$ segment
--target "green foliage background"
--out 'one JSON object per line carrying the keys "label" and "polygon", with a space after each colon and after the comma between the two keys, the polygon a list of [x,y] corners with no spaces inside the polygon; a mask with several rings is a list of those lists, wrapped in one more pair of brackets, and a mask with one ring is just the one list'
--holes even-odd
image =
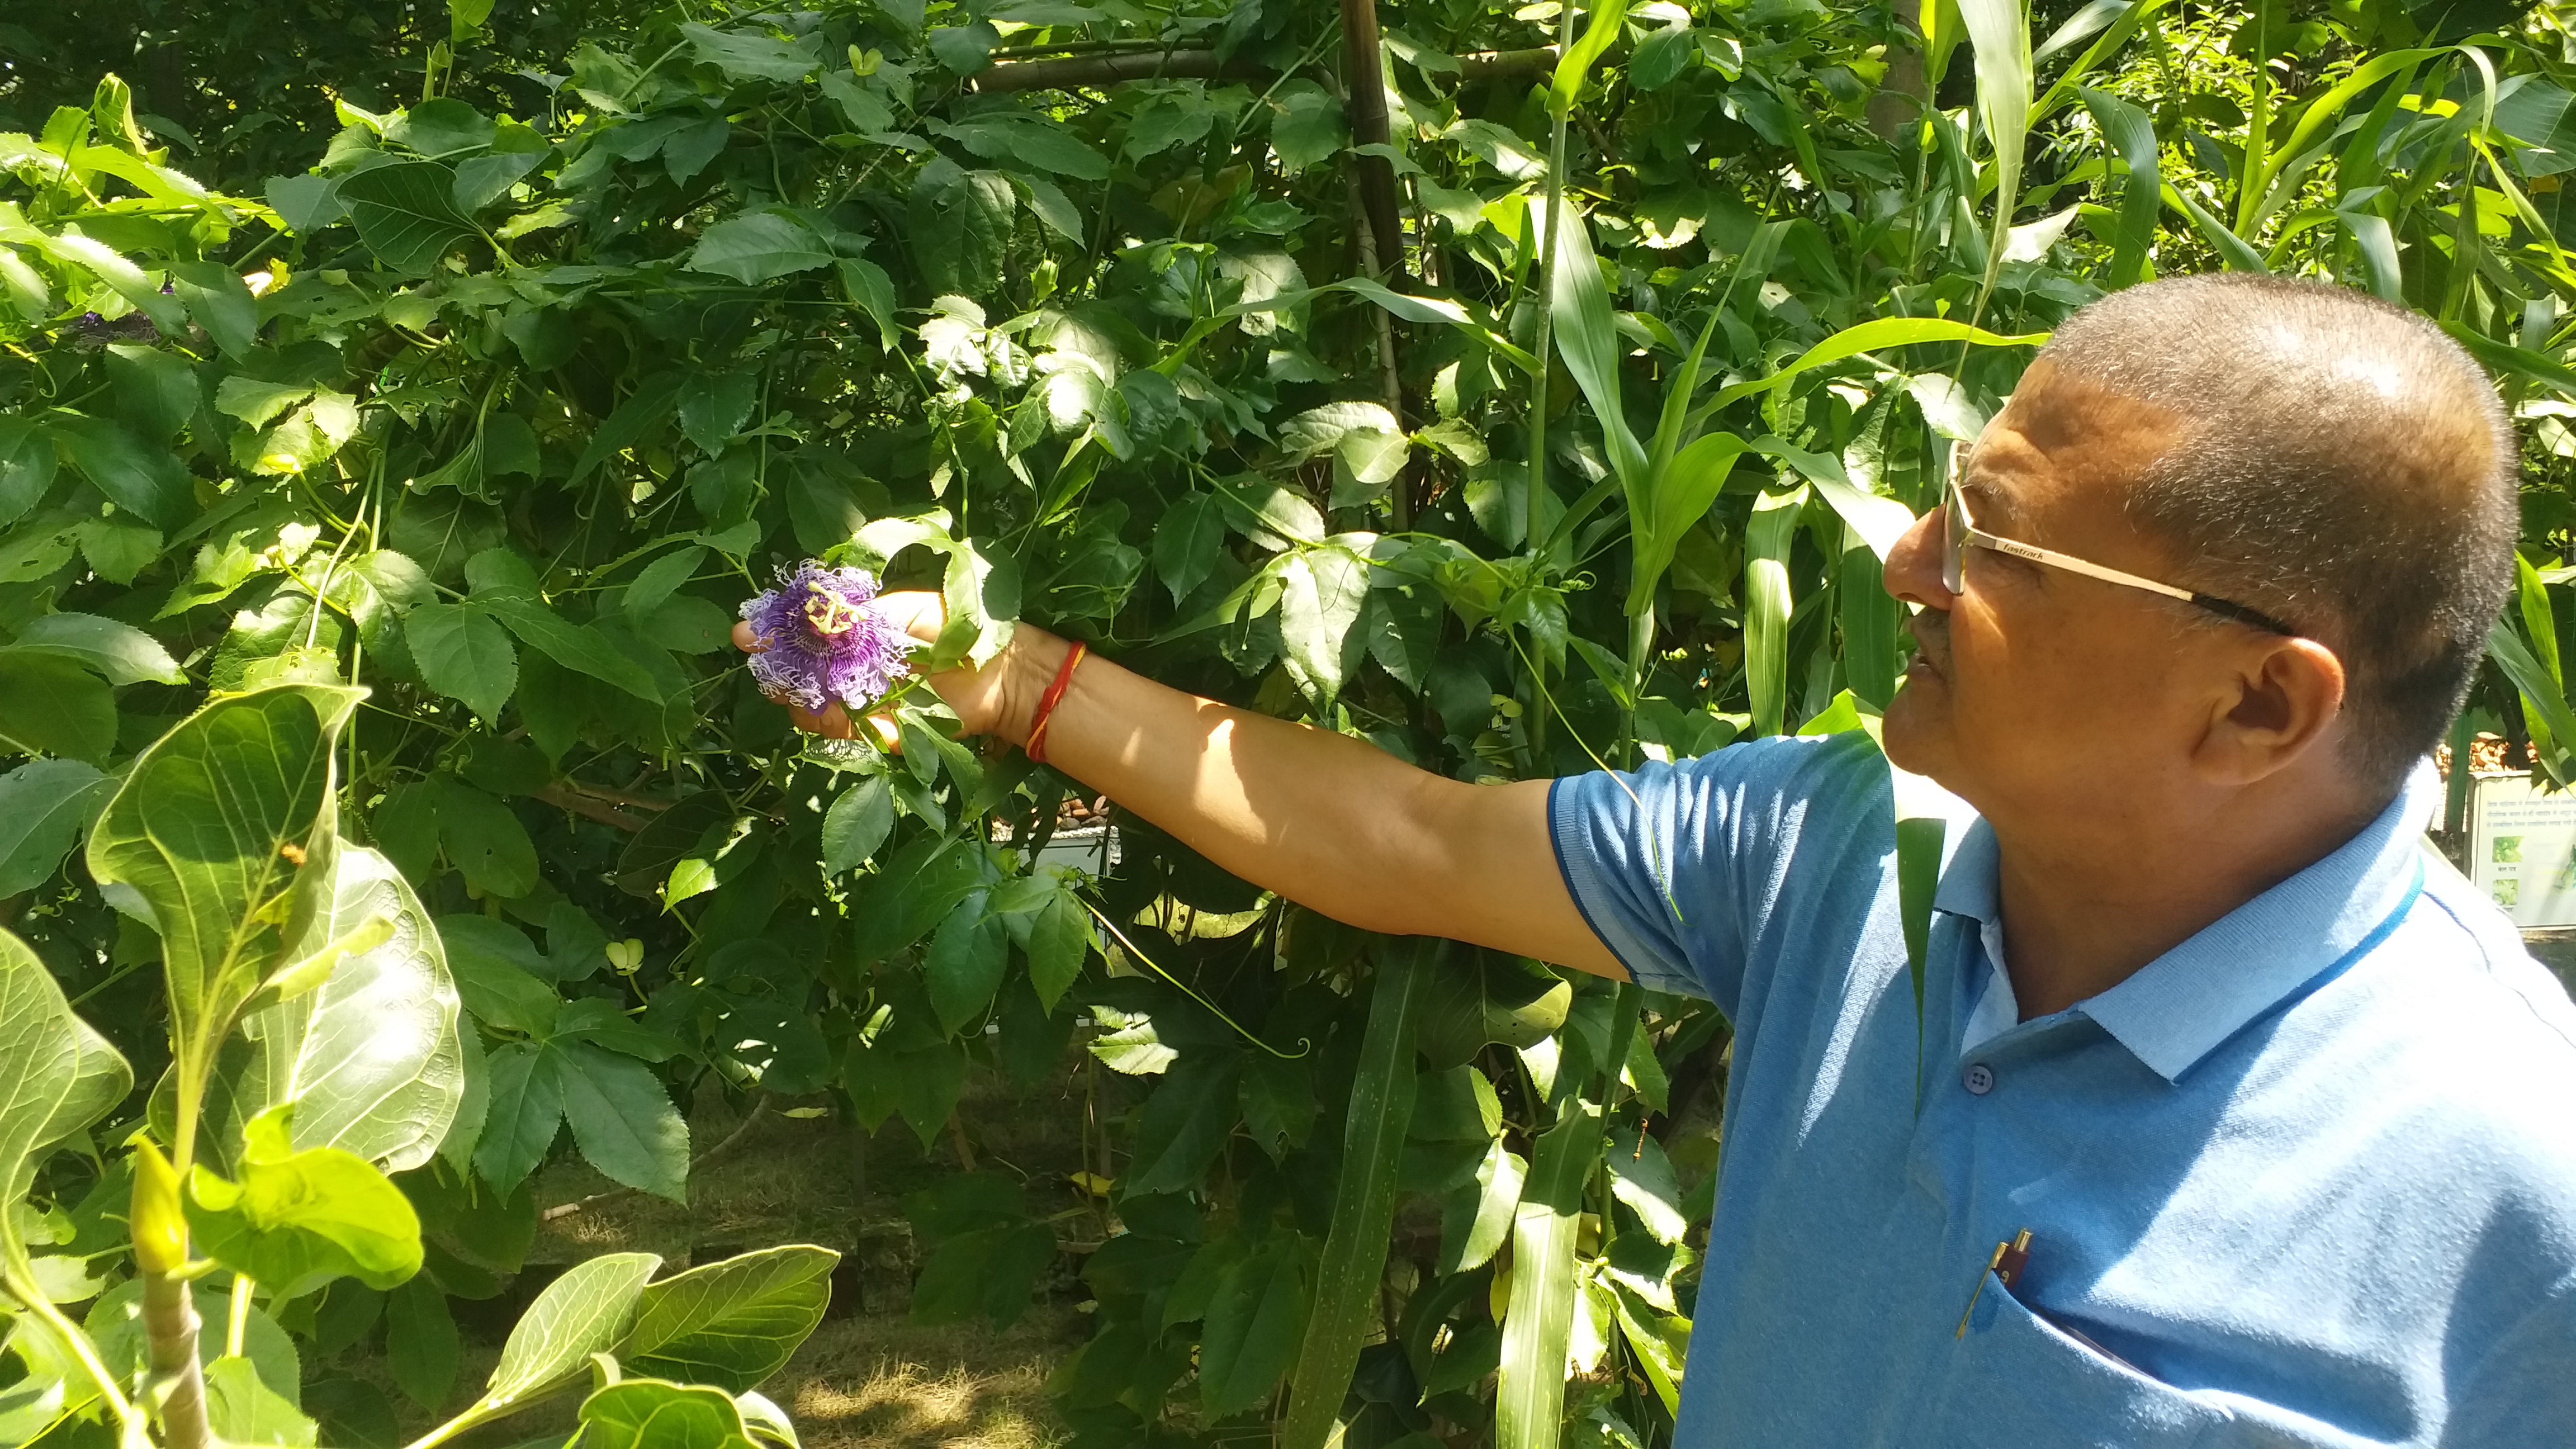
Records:
{"label": "green foliage background", "polygon": [[[2563,782],[2571,326],[2559,183],[2576,165],[2568,51],[2552,8],[2364,4],[1847,7],[1778,0],[1592,14],[1602,59],[1558,70],[1556,7],[1392,0],[1378,9],[1388,140],[1356,142],[1341,11],[1313,0],[679,7],[236,7],[218,18],[143,0],[0,23],[0,746],[0,912],[150,1082],[167,1056],[152,936],[112,910],[73,852],[128,761],[212,694],[301,679],[369,686],[343,744],[341,827],[393,860],[436,922],[467,1013],[465,1106],[432,1161],[399,1176],[429,1230],[426,1269],[383,1301],[394,1346],[453,1340],[446,1299],[497,1294],[527,1248],[533,1169],[567,1150],[638,1190],[681,1196],[693,1148],[674,1102],[709,1086],[940,1132],[972,1073],[1061,1074],[1079,1042],[1113,1077],[1118,1118],[1088,1186],[966,1176],[911,1205],[930,1242],[917,1315],[1014,1317],[1071,1217],[1116,1228],[1083,1262],[1098,1333],[1054,1383],[1079,1443],[1215,1442],[1277,1420],[1302,1444],[1342,1417],[1350,1444],[1668,1440],[1715,1167],[1727,1025],[1710,1010],[1464,948],[1372,939],[1263,895],[1138,821],[1119,819],[1119,855],[1033,865],[1075,783],[951,741],[927,696],[909,699],[900,759],[796,739],[724,646],[734,607],[785,561],[827,552],[948,593],[963,622],[942,653],[984,652],[1024,617],[1182,688],[1340,730],[1460,779],[1524,778],[1703,752],[1756,732],[1866,728],[1902,663],[1877,553],[2014,384],[2029,337],[2113,285],[2221,266],[2331,278],[2425,310],[2496,368],[2527,429],[2527,568],[2466,726],[2503,730]],[[1585,221],[1551,268],[1534,239],[1555,140],[1550,79],[1570,101],[1560,184]],[[69,1156],[38,1181],[41,1208],[109,1190]],[[1364,189],[1383,162],[1403,235],[1367,237]],[[307,1299],[267,1305],[299,1332],[327,1331]]]}

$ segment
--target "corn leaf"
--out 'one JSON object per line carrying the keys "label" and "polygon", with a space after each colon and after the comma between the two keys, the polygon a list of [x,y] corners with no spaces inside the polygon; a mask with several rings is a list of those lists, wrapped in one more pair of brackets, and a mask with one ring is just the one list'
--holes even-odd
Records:
{"label": "corn leaf", "polygon": [[1291,1399],[1281,1443],[1291,1449],[1320,1449],[1329,1441],[1367,1334],[1376,1316],[1374,1300],[1389,1248],[1398,1172],[1416,1095],[1414,1028],[1438,966],[1431,944],[1418,938],[1397,944],[1380,959],[1347,1120],[1342,1167],[1333,1216],[1317,1276],[1312,1308],[1292,1379]]}

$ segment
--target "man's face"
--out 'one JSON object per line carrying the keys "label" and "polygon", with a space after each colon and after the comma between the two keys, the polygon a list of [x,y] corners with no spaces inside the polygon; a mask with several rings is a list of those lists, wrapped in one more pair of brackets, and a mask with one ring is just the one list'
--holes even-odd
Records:
{"label": "man's face", "polygon": [[[1885,742],[1891,761],[1935,779],[1994,819],[2101,808],[2104,795],[2135,795],[2132,788],[2179,770],[2208,712],[2208,698],[2183,679],[2205,631],[2189,628],[2157,597],[1981,548],[1967,549],[1961,593],[1948,592],[1941,580],[1943,518],[1937,508],[1917,523],[1887,560],[1886,581],[1892,594],[1923,606],[1910,623],[1920,647],[1885,721]],[[2177,419],[2057,370],[2043,358],[1980,438],[1962,473],[1961,490],[1979,529],[2148,577],[2170,578],[2175,562],[2136,531],[2124,508],[2139,473],[2171,444]]]}

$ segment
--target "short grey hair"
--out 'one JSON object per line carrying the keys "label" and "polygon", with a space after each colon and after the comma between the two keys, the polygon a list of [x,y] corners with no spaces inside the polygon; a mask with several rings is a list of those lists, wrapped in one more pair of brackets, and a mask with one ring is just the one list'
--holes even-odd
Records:
{"label": "short grey hair", "polygon": [[2354,768],[2392,794],[2410,766],[2432,749],[2464,702],[2515,571],[2520,453],[2490,379],[2457,343],[2428,319],[2344,287],[2233,273],[2169,279],[2116,292],[2069,317],[2040,356],[2061,370],[2182,417],[2179,440],[2138,475],[2127,508],[2144,533],[2171,550],[2182,584],[2261,610],[2332,647],[2345,666]]}

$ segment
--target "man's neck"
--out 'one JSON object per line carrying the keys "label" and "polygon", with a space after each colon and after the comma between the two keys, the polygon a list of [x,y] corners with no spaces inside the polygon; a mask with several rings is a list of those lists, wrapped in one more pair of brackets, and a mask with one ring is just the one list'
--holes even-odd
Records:
{"label": "man's neck", "polygon": [[2208,810],[2110,824],[2098,815],[2053,829],[2022,822],[1992,822],[1998,842],[1998,896],[2003,919],[2008,972],[2023,1020],[2049,1015],[2109,989],[2232,911],[2342,846],[2370,822],[2385,804],[2328,812],[2291,807],[2289,802],[2240,798]]}

